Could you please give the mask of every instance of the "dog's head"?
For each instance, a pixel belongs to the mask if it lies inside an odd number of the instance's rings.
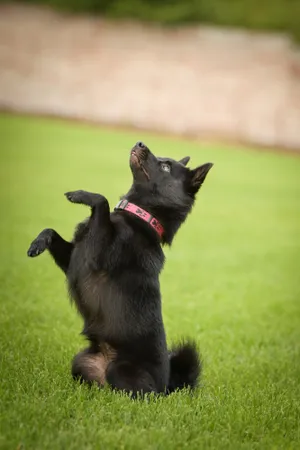
[[[163,222],[166,227],[167,222],[172,222],[174,231],[166,241],[170,243],[176,231],[191,209],[197,194],[213,164],[209,162],[193,169],[186,168],[190,158],[186,157],[178,161],[170,158],[156,157],[153,154],[145,144],[141,142],[137,142],[130,152],[130,166],[133,176],[133,184],[129,194],[131,201],[135,201],[142,207],[151,211],[154,216]]]
[[[200,188],[213,164],[209,163],[204,164],[192,170],[186,167],[190,159],[188,156],[178,161],[169,158],[155,157],[144,143],[138,142],[132,149],[130,153],[130,165],[134,180],[134,186],[142,191],[146,191],[154,197],[156,202],[167,207],[190,203],[190,199],[193,199]]]

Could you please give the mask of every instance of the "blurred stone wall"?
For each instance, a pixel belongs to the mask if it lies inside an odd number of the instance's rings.
[[[97,18],[62,15],[43,9],[13,5],[0,5],[0,108],[24,112],[72,117],[112,124],[123,124],[153,130],[199,136],[206,136],[237,140],[256,144],[300,149],[300,54],[286,37],[241,31],[232,31],[203,27],[175,29],[166,29],[131,23],[114,23]]]

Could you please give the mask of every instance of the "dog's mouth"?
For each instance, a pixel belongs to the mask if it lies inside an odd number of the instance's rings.
[[[130,159],[131,163],[132,163],[137,166],[140,167],[140,160],[138,156],[136,151],[134,150],[131,151],[131,155]]]
[[[145,162],[147,158],[147,153],[143,150],[138,149],[137,151],[134,147],[131,152],[130,157],[130,162],[133,167],[137,168],[142,171],[147,179],[148,180],[150,180],[150,177],[145,167]]]

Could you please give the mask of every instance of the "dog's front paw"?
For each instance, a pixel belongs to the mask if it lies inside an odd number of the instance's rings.
[[[51,243],[52,238],[53,234],[53,230],[49,229],[44,229],[38,236],[31,244],[26,254],[30,257],[35,257],[39,255],[45,251],[49,246]]]
[[[27,255],[30,257],[35,257],[39,255],[45,251],[48,245],[48,244],[45,238],[36,238],[32,243],[29,248],[27,252]]]
[[[85,191],[81,190],[76,191],[68,192],[64,194],[69,201],[73,203],[77,203],[79,204],[84,203],[84,197]]]

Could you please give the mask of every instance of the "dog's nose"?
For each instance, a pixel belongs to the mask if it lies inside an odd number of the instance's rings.
[[[145,144],[141,141],[139,141],[136,143],[136,147],[143,149],[147,148],[146,147]]]

